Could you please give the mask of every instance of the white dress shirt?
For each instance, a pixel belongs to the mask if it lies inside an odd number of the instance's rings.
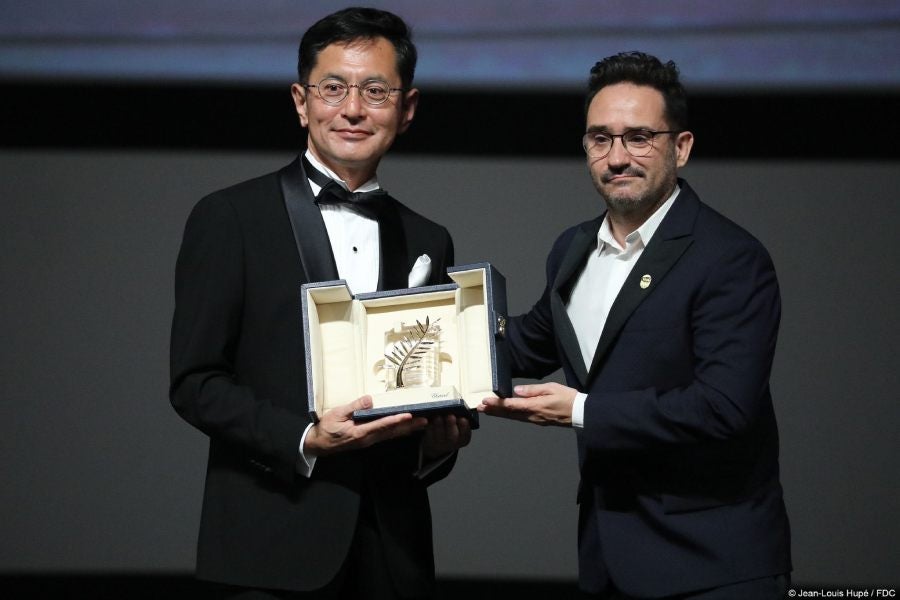
[[[626,236],[624,248],[613,237],[608,215],[603,221],[597,235],[597,250],[591,254],[572,291],[567,307],[567,313],[574,327],[585,366],[589,370],[610,310],[625,281],[678,195],[680,188],[676,187],[669,198],[636,230]],[[575,428],[582,428],[584,421],[584,405],[588,394],[578,392],[573,406],[572,423]]]
[[[320,205],[320,209],[327,231],[339,276],[346,281],[353,295],[377,290],[380,259],[380,243],[378,222],[355,211],[345,205]],[[366,192],[379,189],[378,181],[374,177],[355,190],[350,190],[346,183],[320,162],[307,150],[306,157],[310,164],[349,191],[356,192]],[[309,182],[314,195],[318,195],[321,187],[311,180]]]
[[[342,205],[319,205],[326,228],[339,277],[345,280],[353,294],[371,292],[377,290],[380,260],[380,243],[378,222]],[[371,179],[355,190],[351,190],[343,180],[319,161],[307,149],[305,156],[312,166],[328,176],[349,191],[362,192],[372,191],[380,187],[375,177]],[[314,424],[310,423],[304,431],[299,446],[301,459],[297,463],[297,470],[302,476],[310,477],[316,462],[316,457],[307,455],[303,452],[306,437]],[[315,196],[322,188],[310,179],[309,183]]]

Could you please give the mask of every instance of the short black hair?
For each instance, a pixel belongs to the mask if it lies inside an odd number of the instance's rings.
[[[397,59],[397,68],[401,78],[403,89],[409,89],[412,85],[417,59],[417,52],[412,40],[411,28],[398,16],[387,11],[371,8],[351,7],[333,13],[323,18],[311,26],[302,37],[298,52],[298,74],[300,83],[305,83],[316,63],[318,55],[325,47],[336,43],[345,44],[360,40],[373,40],[379,37],[387,39],[394,47]]]
[[[631,83],[635,85],[652,87],[662,94],[665,106],[665,116],[669,127],[681,132],[688,128],[688,116],[686,92],[679,79],[679,69],[673,61],[669,61],[664,64],[656,57],[642,52],[630,51],[610,56],[596,63],[590,72],[585,107],[587,109],[595,95],[604,87],[619,83]]]

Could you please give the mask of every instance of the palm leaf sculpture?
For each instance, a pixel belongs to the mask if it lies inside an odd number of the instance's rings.
[[[427,315],[424,325],[416,319],[416,326],[410,330],[410,334],[394,344],[391,354],[384,354],[387,359],[397,366],[397,372],[395,382],[395,388],[404,387],[403,376],[405,367],[418,364],[431,348],[435,341],[434,336],[437,330],[436,324],[441,318],[437,319],[432,323]]]

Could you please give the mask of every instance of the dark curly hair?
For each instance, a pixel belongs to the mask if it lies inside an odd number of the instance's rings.
[[[372,40],[381,36],[391,42],[395,49],[397,60],[397,69],[400,75],[403,88],[408,90],[412,85],[417,59],[417,51],[412,41],[411,29],[401,18],[390,12],[372,8],[350,7],[328,15],[311,26],[302,37],[298,52],[298,75],[300,83],[308,83],[307,79],[315,66],[318,55],[327,46],[337,43],[347,43],[359,40]]]
[[[679,79],[679,70],[673,60],[663,64],[657,57],[641,52],[633,51],[619,53],[597,62],[591,70],[585,105],[586,111],[594,97],[603,87],[619,83],[630,83],[641,86],[649,86],[659,91],[663,95],[665,106],[665,116],[669,126],[678,131],[685,131],[688,127],[687,100],[685,91]]]

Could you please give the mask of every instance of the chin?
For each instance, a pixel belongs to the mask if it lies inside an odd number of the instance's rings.
[[[607,206],[620,214],[629,214],[642,211],[653,203],[643,196],[625,195],[609,194],[605,199]]]
[[[612,204],[612,205],[625,207],[641,203],[641,198],[634,194],[626,193],[620,190],[613,189],[608,193],[603,196],[607,204]]]

